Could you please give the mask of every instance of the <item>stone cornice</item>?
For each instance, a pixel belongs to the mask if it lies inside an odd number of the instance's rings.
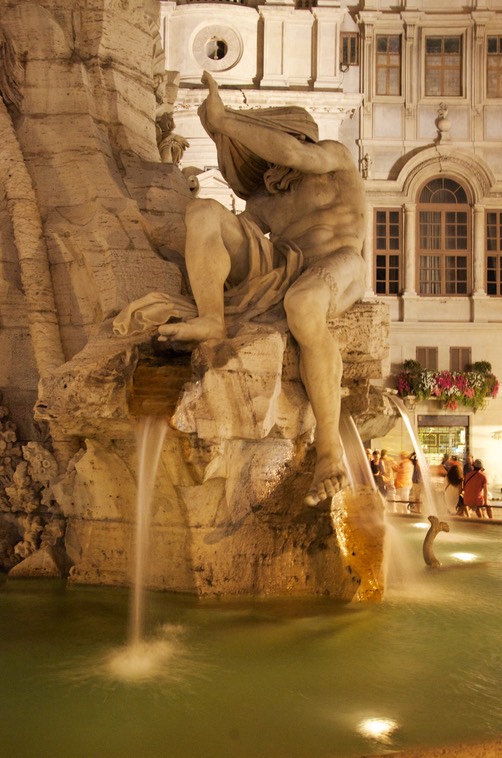
[[[352,115],[361,105],[363,94],[349,94],[341,92],[313,91],[303,91],[287,89],[278,89],[274,90],[237,88],[228,89],[221,87],[220,92],[225,105],[232,108],[257,108],[294,105],[301,106],[314,113],[330,113],[337,112]],[[175,112],[196,109],[207,96],[207,88],[180,88],[175,106]]]

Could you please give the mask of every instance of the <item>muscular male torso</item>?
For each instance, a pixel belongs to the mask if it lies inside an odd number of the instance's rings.
[[[288,190],[271,194],[263,187],[247,201],[245,214],[255,221],[264,232],[270,232],[272,237],[281,237],[296,243],[302,251],[305,259],[330,254],[342,247],[351,247],[360,251],[365,232],[365,204],[363,182],[354,167],[321,174],[305,174]]]

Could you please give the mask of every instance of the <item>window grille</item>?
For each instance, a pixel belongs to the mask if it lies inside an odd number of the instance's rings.
[[[430,181],[420,192],[418,210],[418,286],[420,295],[444,296],[465,295],[469,294],[470,280],[471,250],[470,210],[464,188],[453,180],[441,177]]]
[[[340,63],[341,67],[347,68],[347,67],[359,65],[359,35],[356,33],[342,32],[340,39]]]
[[[488,98],[502,98],[502,36],[488,36],[487,41],[487,80],[486,93]]]
[[[383,209],[375,211],[375,232],[374,236],[375,242],[375,293],[382,295],[396,295],[400,293],[402,236],[401,211],[397,209]]]
[[[432,97],[441,97],[445,96],[454,97],[462,96],[463,92],[462,79],[462,36],[430,36],[425,38],[425,95]]]
[[[376,35],[376,95],[401,95],[401,35]]]
[[[487,211],[486,218],[486,291],[489,296],[502,296],[502,211]]]

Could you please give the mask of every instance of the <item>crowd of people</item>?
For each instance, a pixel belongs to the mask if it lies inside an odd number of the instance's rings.
[[[485,516],[493,518],[492,508],[489,503],[488,482],[482,461],[474,458],[471,454],[467,454],[464,464],[454,455],[448,456],[446,453],[440,465],[440,472],[445,478],[444,494],[448,512],[467,517],[474,513],[479,519]],[[441,469],[445,472],[443,475]]]
[[[488,480],[481,460],[475,459],[471,454],[467,454],[464,463],[455,455],[444,454],[441,465],[434,467],[434,476],[444,481],[443,493],[446,511],[451,514],[468,517],[475,515],[479,518],[485,517],[494,518],[488,491]],[[420,513],[423,496],[423,482],[419,464],[415,453],[400,452],[397,460],[393,459],[385,449],[372,451],[367,449],[368,458],[376,486],[386,501],[389,512],[400,513],[413,512]]]

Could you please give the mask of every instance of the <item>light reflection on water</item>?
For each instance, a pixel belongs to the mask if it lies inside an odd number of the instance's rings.
[[[435,550],[444,567],[438,571],[423,566],[421,548],[424,534],[407,520],[398,524],[417,563],[415,585],[400,588],[379,606],[341,606],[326,598],[298,600],[201,600],[148,592],[150,669],[127,683],[109,672],[109,658],[128,654],[123,646],[127,632],[128,594],[125,590],[86,587],[66,589],[59,582],[6,582],[0,589],[2,676],[0,680],[1,723],[0,738],[4,754],[27,758],[66,755],[75,758],[165,758],[326,758],[374,755],[421,745],[498,737],[502,716],[499,694],[502,682],[498,657],[502,612],[497,601],[502,573],[499,561],[498,527],[461,525],[438,537]],[[464,565],[453,556],[458,551],[480,556],[480,560]],[[370,731],[387,722],[389,732]]]

